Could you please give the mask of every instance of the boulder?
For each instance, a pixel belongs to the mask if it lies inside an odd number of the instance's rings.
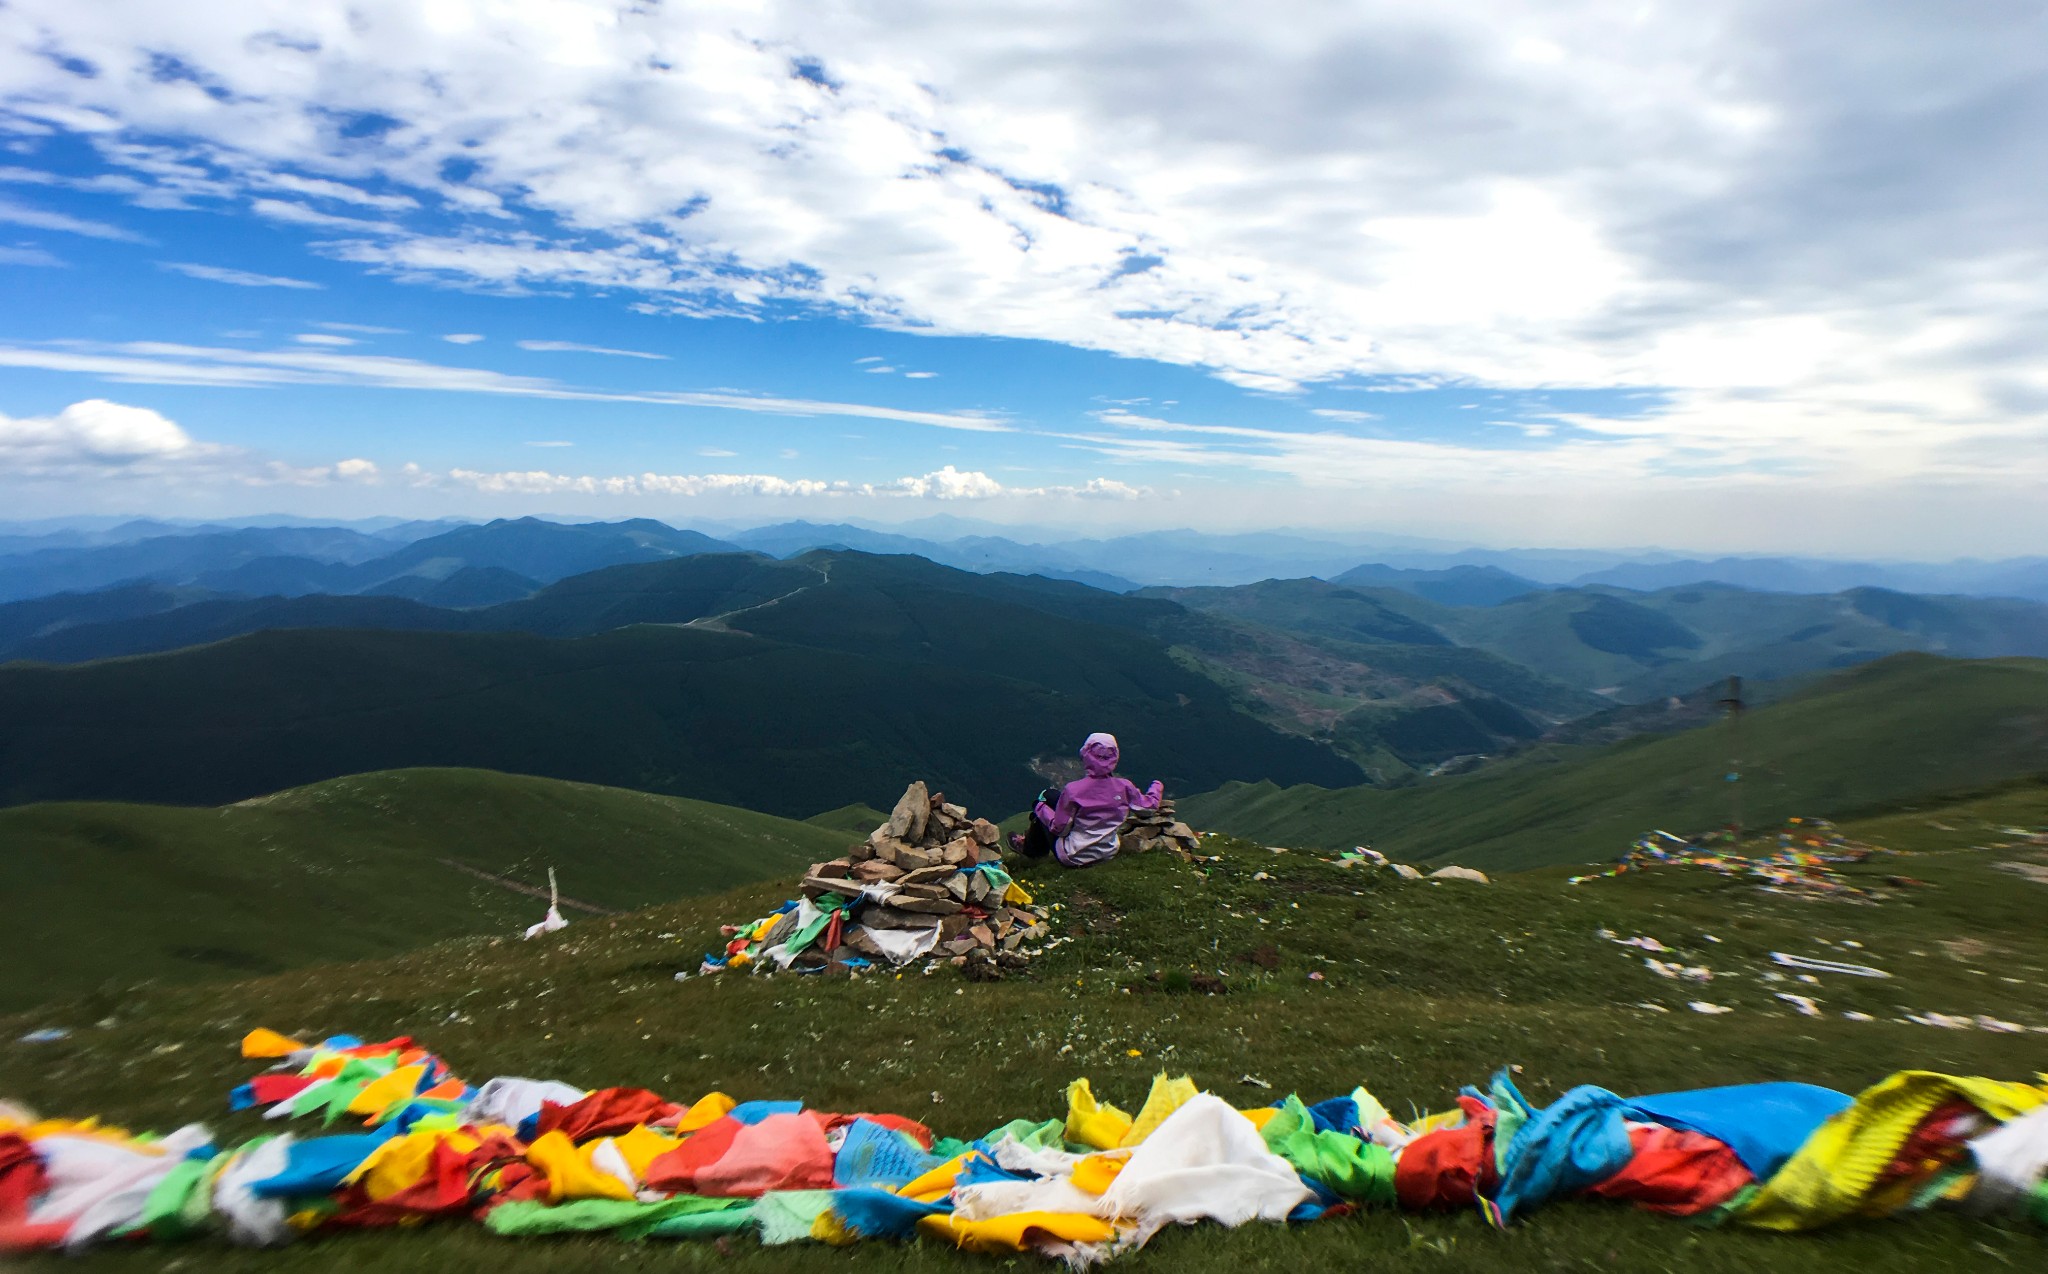
[[[903,869],[879,858],[860,862],[854,865],[850,877],[857,882],[870,884],[885,883],[900,878],[904,873]]]
[[[1429,873],[1430,879],[1460,880],[1478,883],[1491,883],[1486,874],[1478,870],[1459,866],[1446,866]]]
[[[910,783],[892,811],[887,827],[888,836],[898,840],[914,843],[922,839],[932,811],[931,796],[922,780]]]
[[[1424,874],[1412,866],[1396,863],[1389,866],[1401,879],[1414,880],[1422,879]]]
[[[998,827],[984,818],[975,818],[971,825],[973,839],[983,846],[998,846],[1000,841],[1000,831]]]

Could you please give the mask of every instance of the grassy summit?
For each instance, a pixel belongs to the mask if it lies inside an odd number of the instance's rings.
[[[106,980],[179,979],[270,972],[318,961],[386,955],[461,934],[514,932],[541,918],[546,902],[507,886],[546,889],[548,866],[557,867],[563,895],[611,912],[793,872],[844,849],[844,834],[750,811],[634,791],[476,770],[418,769],[355,775],[212,809],[67,801],[0,810],[0,890],[10,914],[0,929],[0,1010],[84,992]],[[564,907],[573,922],[591,913]]]
[[[1793,1077],[1855,1090],[1905,1066],[2024,1077],[2040,1068],[2045,1035],[1933,1029],[1899,1020],[1930,1011],[2048,1026],[2048,890],[1999,864],[2045,860],[2003,828],[2048,820],[2048,796],[2032,787],[1846,830],[1924,852],[1849,869],[1866,878],[1905,873],[1930,883],[1875,905],[1797,900],[1681,869],[1568,886],[1561,869],[1524,873],[1489,885],[1412,883],[1218,837],[1205,847],[1221,861],[1190,866],[1156,854],[1077,874],[1041,869],[1026,876],[1069,937],[1015,981],[969,985],[948,969],[840,981],[794,976],[671,979],[714,942],[719,922],[759,914],[787,892],[769,883],[573,927],[547,940],[461,939],[381,961],[303,969],[242,983],[143,987],[0,1018],[0,1091],[52,1112],[90,1113],[163,1129],[199,1117],[227,1137],[249,1136],[261,1121],[222,1115],[225,1090],[251,1070],[232,1050],[244,1028],[417,1035],[475,1082],[498,1073],[647,1086],[686,1099],[717,1088],[740,1098],[799,1096],[823,1108],[900,1111],[968,1136],[1015,1116],[1058,1114],[1066,1081],[1087,1074],[1104,1097],[1133,1105],[1156,1070],[1183,1072],[1242,1106],[1268,1102],[1293,1089],[1315,1098],[1366,1083],[1399,1114],[1435,1108],[1505,1063],[1539,1102],[1586,1081],[1627,1093]],[[1564,1201],[1499,1234],[1471,1214],[1435,1217],[1379,1211],[1298,1228],[1172,1231],[1123,1267],[1135,1270],[1637,1270],[1919,1273],[1931,1268],[2033,1268],[2042,1248],[2037,1228],[1937,1214],[1794,1237],[1711,1231],[1610,1205]],[[511,1242],[456,1226],[321,1238],[283,1253],[142,1249],[30,1264],[31,1270],[159,1270],[167,1260],[211,1270],[559,1271],[615,1268],[622,1262],[759,1271],[985,1269],[990,1263],[933,1246],[636,1248],[611,1241]],[[1894,978],[1771,982],[1773,950],[1879,966]],[[1599,931],[1655,937],[1716,977],[1706,985],[1665,980]],[[57,1024],[77,1032],[62,1044],[15,1044],[25,1030]],[[1822,1017],[1802,1017],[1776,995],[1787,988],[1817,999]],[[1708,1017],[1685,1007],[1696,997],[1734,1010]]]

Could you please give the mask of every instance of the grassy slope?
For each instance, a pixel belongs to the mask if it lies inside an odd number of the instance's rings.
[[[794,871],[844,849],[843,833],[739,809],[633,791],[471,770],[421,769],[355,775],[215,809],[104,803],[50,803],[0,810],[0,886],[9,922],[0,928],[0,1009],[145,975],[170,980],[272,971],[319,961],[384,955],[455,935],[519,930],[541,918],[546,903],[449,867],[443,858],[544,890],[551,865],[566,897],[616,911]],[[585,924],[588,913],[570,910],[571,924]]]
[[[812,816],[804,822],[842,834],[864,839],[881,823],[887,820],[889,815],[864,803],[857,802]]]
[[[1284,844],[1335,846],[1368,843],[1398,857],[1447,860],[1489,868],[1604,860],[1652,825],[1689,835],[1726,822],[1728,738],[1720,728],[1628,741],[1596,751],[1543,748],[1479,773],[1398,789],[1282,789],[1269,785],[1235,785],[1180,802],[1197,823]],[[1742,792],[1747,820],[1757,826],[1797,814],[1837,816],[2048,769],[2048,662],[2016,659],[1966,662],[1907,654],[1837,675],[1796,696],[1748,714],[1742,726]]]
[[[519,613],[568,636],[584,621],[634,625],[566,641],[518,632],[267,631],[181,651],[72,666],[0,664],[0,804],[63,798],[214,803],[349,773],[422,765],[464,765],[660,791],[792,815],[901,790],[904,774],[924,775],[974,805],[1017,807],[1039,787],[1031,755],[1071,749],[1092,730],[1115,729],[1131,763],[1186,791],[1252,777],[1339,784],[1357,779],[1358,769],[1318,743],[1282,734],[1233,709],[1221,687],[1183,668],[1137,627],[1173,606],[1050,581],[969,575],[918,560],[810,554],[794,567],[723,555],[579,576],[528,601],[463,617],[483,625]],[[675,623],[731,602],[753,606],[720,621],[733,631]]]
[[[1073,937],[1017,981],[974,987],[947,972],[842,982],[790,977],[671,980],[713,941],[718,922],[760,913],[782,893],[765,885],[576,928],[540,943],[469,939],[383,962],[310,969],[229,986],[152,987],[0,1018],[0,1091],[52,1112],[94,1113],[157,1128],[201,1117],[227,1138],[275,1128],[223,1112],[223,1093],[250,1071],[231,1046],[245,1028],[419,1035],[474,1080],[502,1073],[643,1086],[686,1098],[716,1087],[743,1098],[799,1095],[824,1108],[901,1111],[969,1136],[1010,1117],[1058,1113],[1066,1080],[1088,1074],[1102,1096],[1133,1105],[1154,1071],[1172,1068],[1246,1106],[1295,1088],[1314,1098],[1365,1082],[1397,1112],[1434,1107],[1507,1062],[1536,1101],[1585,1081],[1628,1093],[1792,1077],[1854,1090],[1905,1066],[2023,1078],[2039,1067],[2043,1036],[1929,1029],[1896,1021],[1904,1011],[1979,1014],[2048,1026],[2048,937],[2037,921],[2048,890],[1994,870],[1993,863],[2040,850],[1950,848],[1855,869],[1874,878],[1902,870],[1933,884],[1871,907],[1757,893],[1702,873],[1652,873],[1572,887],[1554,869],[1481,885],[1412,884],[1219,838],[1204,872],[1155,854],[1079,874],[1040,869],[1030,879]],[[1517,1270],[1919,1274],[1932,1268],[2035,1268],[2043,1244],[2037,1227],[1936,1214],[1797,1237],[1715,1232],[1613,1206],[1564,1202],[1502,1235],[1469,1214],[1435,1218],[1376,1211],[1301,1228],[1172,1231],[1121,1267],[1136,1271]],[[433,1270],[501,1274],[712,1262],[741,1272],[990,1269],[990,1263],[935,1247],[635,1248],[608,1241],[500,1242],[470,1226],[326,1237],[277,1254],[188,1248],[183,1260],[220,1271]],[[1819,987],[1765,981],[1771,949],[1877,964],[1894,980],[1826,979]],[[1706,989],[1656,978],[1635,952],[1596,937],[1598,928],[1654,935],[1718,975]],[[2039,796],[2019,791],[1977,805],[1963,839],[1984,845],[1987,828],[2048,817]],[[158,1271],[168,1254],[142,1248],[25,1264],[29,1270]],[[1887,824],[1901,848],[1953,845],[1961,815],[1930,810]],[[1176,969],[1220,973],[1227,996],[1162,994],[1147,975]],[[1827,1016],[1802,1019],[1773,996],[1787,985],[1820,999]],[[74,1038],[52,1046],[14,1043],[26,1028],[75,1027]],[[1720,1018],[1685,1011],[1695,996],[1735,1008]],[[1265,946],[1277,957],[1267,970],[1246,958]]]
[[[73,667],[0,666],[0,801],[115,798],[211,804],[348,773],[423,765],[461,765],[642,788],[794,815],[902,789],[903,774],[921,774],[974,805],[1017,806],[1040,786],[1028,763],[1035,749],[1067,750],[1090,731],[1113,725],[1132,764],[1190,791],[1237,777],[1286,776],[1340,783],[1357,770],[1311,742],[1279,734],[1228,708],[1220,690],[1156,658],[1141,681],[1129,669],[1103,668],[1103,681],[1121,675],[1133,698],[1103,698],[978,671],[780,644],[736,633],[643,625],[570,642],[521,635],[306,631],[259,633],[209,647]]]

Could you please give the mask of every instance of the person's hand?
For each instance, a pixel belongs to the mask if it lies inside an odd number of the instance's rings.
[[[1164,788],[1163,781],[1158,780],[1154,780],[1147,789],[1147,794],[1155,801],[1163,797]]]

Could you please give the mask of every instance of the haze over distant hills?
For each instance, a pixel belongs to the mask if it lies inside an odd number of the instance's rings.
[[[333,523],[279,516],[200,523],[153,519],[79,518],[0,523],[0,601],[142,581],[206,587],[225,592],[346,593],[380,591],[415,597],[462,569],[495,567],[509,574],[470,605],[508,598],[518,579],[535,585],[601,566],[723,546],[787,557],[819,547],[914,555],[967,570],[1037,574],[1122,591],[1137,587],[1229,585],[1307,576],[1402,589],[1450,605],[1487,605],[1542,587],[1610,585],[1644,592],[1711,581],[1760,591],[1830,593],[1856,588],[2048,600],[2048,557],[1942,563],[1860,562],[1790,557],[1695,558],[1665,550],[1489,549],[1405,536],[1286,532],[1216,534],[1180,529],[1080,538],[1069,528],[1010,526],[942,515],[900,524],[784,522],[750,527],[713,524],[689,531],[648,519],[609,523],[527,517],[486,523],[379,518]],[[422,540],[433,544],[408,558],[399,552]],[[560,551],[572,559],[552,566],[548,555]],[[617,541],[607,558],[596,543]]]

